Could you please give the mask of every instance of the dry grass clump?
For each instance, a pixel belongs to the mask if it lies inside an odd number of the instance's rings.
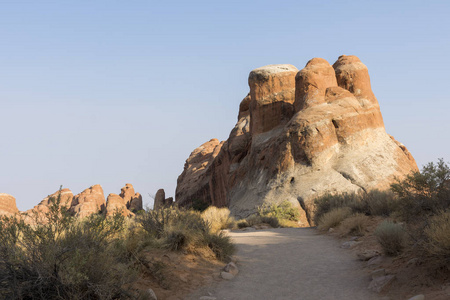
[[[184,250],[196,253],[198,249],[208,248],[213,251],[217,258],[223,260],[232,255],[235,249],[229,237],[219,231],[224,224],[228,224],[230,219],[225,218],[217,220],[213,223],[216,227],[212,229],[211,224],[206,217],[199,212],[190,210],[183,210],[176,208],[167,208],[158,210],[151,210],[140,215],[136,220],[141,226],[144,232],[144,240],[148,240],[159,246],[173,251]],[[210,216],[219,211],[222,216],[227,214],[228,209],[217,209],[211,209],[212,212]]]
[[[340,229],[345,235],[356,235],[360,236],[364,235],[365,231],[368,226],[370,221],[369,217],[363,214],[358,213],[351,216],[341,222]]]
[[[406,232],[401,224],[395,223],[389,220],[385,220],[376,228],[374,233],[378,241],[382,247],[386,255],[395,256],[401,253],[401,252],[405,246]]]
[[[356,193],[331,194],[327,194],[315,199],[314,201],[315,209],[314,222],[318,224],[319,219],[326,213],[336,208],[348,207],[353,213],[359,213],[371,216],[390,216],[393,211],[397,210],[398,206],[398,202],[393,192],[388,191],[371,190],[367,192]]]
[[[257,213],[249,216],[245,219],[239,220],[236,224],[238,228],[242,228],[249,227],[261,224],[265,224],[269,225],[274,228],[283,227],[297,227],[297,222],[300,218],[300,214],[299,210],[288,201],[284,201],[276,204],[265,204],[257,208]]]
[[[230,211],[227,207],[219,208],[211,206],[201,213],[203,219],[210,224],[212,231],[216,232],[223,229],[229,229],[233,228],[236,224],[235,219],[230,215]]]
[[[280,223],[278,219],[276,217],[262,216],[255,214],[252,215],[245,219],[239,220],[237,223],[238,228],[252,227],[252,226],[264,224],[270,225],[271,227],[276,228],[280,227]]]
[[[329,229],[337,226],[351,214],[351,209],[347,207],[338,207],[340,208],[335,208],[328,212],[322,215],[320,219],[318,221],[318,229],[321,230],[329,230]]]
[[[445,211],[447,212],[442,212],[431,218],[430,217],[430,221],[429,226],[425,229],[425,233],[427,240],[425,247],[425,251],[433,257],[435,262],[439,265],[444,266],[450,267],[450,211]]]

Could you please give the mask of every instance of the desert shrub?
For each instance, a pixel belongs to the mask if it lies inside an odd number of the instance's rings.
[[[280,225],[279,221],[276,217],[268,216],[261,216],[257,214],[253,214],[246,218],[247,219],[239,220],[237,223],[238,228],[252,227],[253,226],[263,224],[267,224],[274,228],[276,228],[280,227]]]
[[[314,223],[318,224],[318,222],[324,214],[336,208],[348,207],[353,213],[377,216],[390,216],[390,214],[398,209],[398,202],[394,193],[390,191],[371,190],[367,192],[335,194],[336,195],[327,194],[315,199],[314,202],[315,208]]]
[[[387,217],[391,215],[392,212],[397,210],[398,202],[393,192],[389,190],[385,191],[376,190],[371,190],[366,193],[359,194],[362,199],[361,201],[365,203],[367,210],[362,212],[368,215],[377,216],[383,216]]]
[[[237,222],[237,227],[240,229],[248,227],[250,227],[250,226],[246,219],[242,219],[238,221]]]
[[[382,247],[386,255],[394,256],[399,254],[403,249],[405,245],[406,232],[401,224],[390,222],[392,221],[385,220],[376,228],[374,233],[377,238],[377,240]]]
[[[234,218],[230,215],[230,211],[229,209],[225,207],[221,208],[218,208],[214,206],[209,206],[206,210],[202,212],[202,216],[205,221],[209,222],[212,231],[218,231],[223,229],[232,228],[235,226],[235,222]]]
[[[430,218],[428,227],[425,229],[425,233],[427,240],[424,248],[426,252],[434,258],[433,260],[440,265],[450,267],[450,211],[445,211],[447,212],[442,212]]]
[[[336,227],[337,226],[345,219],[351,214],[351,209],[347,207],[337,207],[339,208],[334,208],[330,211],[322,215],[318,221],[318,229],[321,230],[327,230],[330,228]]]
[[[148,234],[155,237],[159,239],[163,236],[165,228],[171,224],[174,220],[178,218],[178,210],[174,208],[162,208],[164,209],[152,210],[148,210],[140,215],[136,216],[136,220]]]
[[[0,296],[5,299],[126,299],[134,297],[123,287],[134,280],[133,262],[128,259],[126,254],[117,242],[121,232],[124,228],[124,218],[119,215],[109,218],[96,214],[81,221],[72,218],[65,208],[60,206],[60,195],[55,199],[50,199],[49,212],[45,215],[46,219],[52,221],[45,224],[29,225],[18,219],[3,217],[0,222]]]
[[[170,250],[175,251],[180,250],[187,247],[190,244],[193,234],[188,234],[185,230],[173,229],[167,232],[165,236],[164,243],[164,247]]]
[[[271,216],[260,216],[261,223],[264,223],[269,225],[274,228],[277,228],[281,226],[280,224],[280,220],[278,218]]]
[[[277,204],[266,204],[258,207],[258,215],[262,216],[273,217],[279,220],[283,220],[298,221],[300,217],[300,214],[298,208],[294,207],[291,202],[287,201],[282,202]]]
[[[450,167],[440,158],[435,165],[432,161],[423,167],[421,172],[414,172],[406,176],[403,180],[399,180],[391,185],[391,190],[399,197],[398,206],[398,213],[406,222],[416,222],[429,216],[434,215],[440,211],[450,209],[450,187],[449,183],[450,177]]]
[[[229,236],[222,232],[215,234],[208,234],[204,236],[204,241],[213,252],[218,259],[224,261],[233,255],[235,251],[235,247],[231,240]]]
[[[363,202],[359,196],[353,193],[343,193],[334,195],[330,194],[326,194],[314,200],[315,212],[313,220],[315,224],[319,224],[319,222],[323,215],[337,208],[343,208],[348,207],[352,212],[359,213],[363,213],[368,210],[365,202]]]
[[[245,219],[245,221],[248,227],[250,227],[256,225],[263,223],[262,222],[261,216],[260,216],[256,214],[253,214],[251,215]]]
[[[136,219],[137,223],[141,224],[142,228],[147,235],[147,239],[156,239],[154,245],[158,245],[172,251],[183,250],[194,252],[200,248],[209,247],[216,255],[218,259],[222,259],[227,255],[222,254],[233,251],[234,247],[230,239],[226,235],[211,228],[211,224],[200,212],[191,210],[184,210],[176,208],[166,208],[155,211],[150,211],[143,213],[140,217]]]
[[[369,217],[363,214],[359,213],[351,216],[345,219],[341,222],[340,229],[344,234],[349,235],[364,235],[364,233],[369,223]]]

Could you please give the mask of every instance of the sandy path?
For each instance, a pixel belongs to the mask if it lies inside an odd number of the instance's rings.
[[[345,299],[358,300],[381,299],[377,295],[367,290],[369,282],[369,277],[362,269],[361,263],[347,250],[339,248],[339,242],[327,236],[318,235],[314,229],[297,228],[284,228],[280,229],[261,230],[249,232],[234,232],[230,233],[238,249],[237,255],[240,272],[232,281],[222,280],[210,286],[204,288],[187,297],[186,299],[198,299],[202,296],[212,296],[220,300],[268,299],[337,300]]]

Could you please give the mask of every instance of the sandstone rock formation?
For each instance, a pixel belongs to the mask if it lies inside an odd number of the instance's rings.
[[[19,212],[17,207],[16,205],[16,201],[14,197],[8,194],[2,193],[0,193],[0,216],[4,215],[9,216],[11,216]]]
[[[135,193],[134,186],[133,188],[132,184],[127,183],[121,190],[120,197],[122,197],[123,198],[127,209],[131,211],[138,211],[143,209],[142,198],[142,197],[139,193]]]
[[[106,203],[106,215],[111,216],[116,213],[120,213],[125,216],[133,216],[136,211],[142,210],[142,197],[139,193],[135,193],[134,187],[128,183],[121,190],[120,195],[114,194],[113,193],[109,194]]]
[[[106,209],[106,205],[105,198],[102,187],[99,185],[94,185],[87,189],[86,189],[79,194],[74,196],[70,210],[73,212],[76,217],[85,217],[89,215],[94,213],[98,213]]]
[[[129,216],[133,214],[127,208],[126,202],[125,199],[120,196],[112,193],[108,195],[106,205],[106,216],[113,216],[116,212],[125,216]]]
[[[132,198],[130,204],[128,208],[130,211],[135,212],[139,211],[143,209],[143,202],[142,195],[139,193],[135,193],[135,194]]]
[[[26,222],[32,224],[48,222],[46,215],[49,211],[52,198],[55,202],[60,195],[60,206],[67,208],[70,213],[76,217],[83,218],[95,213],[104,213],[108,216],[112,216],[116,211],[126,216],[133,216],[135,212],[143,209],[142,197],[140,193],[135,193],[133,186],[127,183],[121,190],[121,195],[113,194],[109,195],[106,202],[101,185],[94,185],[73,197],[73,193],[67,188],[59,190],[43,199],[40,203],[33,208],[24,212],[18,211],[14,197],[6,194],[0,194],[0,215],[12,215],[20,213],[22,219]],[[163,202],[167,205],[173,201],[172,197]]]
[[[65,188],[57,191],[50,195],[46,197],[37,205],[33,207],[33,208],[22,213],[22,216],[25,222],[30,223],[44,223],[48,222],[46,215],[49,211],[49,207],[52,203],[52,201],[58,201],[59,196],[59,204],[65,208],[70,209],[72,205],[73,197],[73,192],[69,189]]]
[[[259,204],[288,201],[307,210],[312,199],[325,193],[354,192],[388,188],[394,177],[401,177],[417,168],[414,159],[405,147],[386,133],[378,102],[371,89],[367,67],[355,56],[342,55],[332,67],[325,59],[313,58],[301,71],[290,65],[271,65],[253,70],[249,77],[250,92],[241,103],[237,122],[227,141],[220,142],[214,138],[193,151],[187,160],[182,174],[178,178],[175,203],[180,206],[192,206],[196,201],[218,206],[228,206],[236,217],[245,217],[254,212]]]

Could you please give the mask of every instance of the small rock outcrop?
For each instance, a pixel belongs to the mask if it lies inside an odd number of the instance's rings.
[[[142,196],[138,193],[136,193],[132,184],[127,183],[121,190],[120,197],[122,197],[128,210],[135,212],[143,209]]]
[[[142,195],[139,193],[135,193],[135,194],[132,198],[129,206],[128,207],[129,210],[133,212],[137,212],[141,210],[143,210],[143,202]]]
[[[121,190],[120,196],[112,193],[108,195],[106,203],[106,215],[111,216],[116,213],[120,213],[125,216],[133,216],[136,211],[142,210],[142,197],[139,193],[135,193],[134,187],[128,183]]]
[[[293,65],[271,65],[253,70],[249,76],[250,93],[240,103],[237,123],[226,141],[220,142],[216,139],[212,139],[193,151],[186,161],[183,172],[178,178],[175,203],[180,206],[191,206],[198,202],[221,207],[227,205],[235,216],[243,218],[255,212],[257,206],[287,200],[302,209],[309,210],[312,199],[325,193],[355,192],[389,188],[395,177],[402,177],[418,168],[414,159],[405,146],[386,133],[378,102],[372,91],[367,67],[355,56],[342,55],[332,66],[322,58],[311,59],[300,72]]]
[[[153,209],[156,210],[169,207],[172,206],[173,202],[173,197],[165,198],[165,193],[164,189],[159,189],[155,195]]]
[[[120,196],[112,193],[108,195],[106,203],[106,215],[108,216],[112,216],[117,213],[121,214],[125,216],[128,216],[132,213],[128,211],[126,203],[126,200]]]
[[[11,216],[19,212],[19,211],[16,205],[16,201],[14,197],[8,194],[2,193],[0,193],[0,216],[5,215],[7,216]]]

